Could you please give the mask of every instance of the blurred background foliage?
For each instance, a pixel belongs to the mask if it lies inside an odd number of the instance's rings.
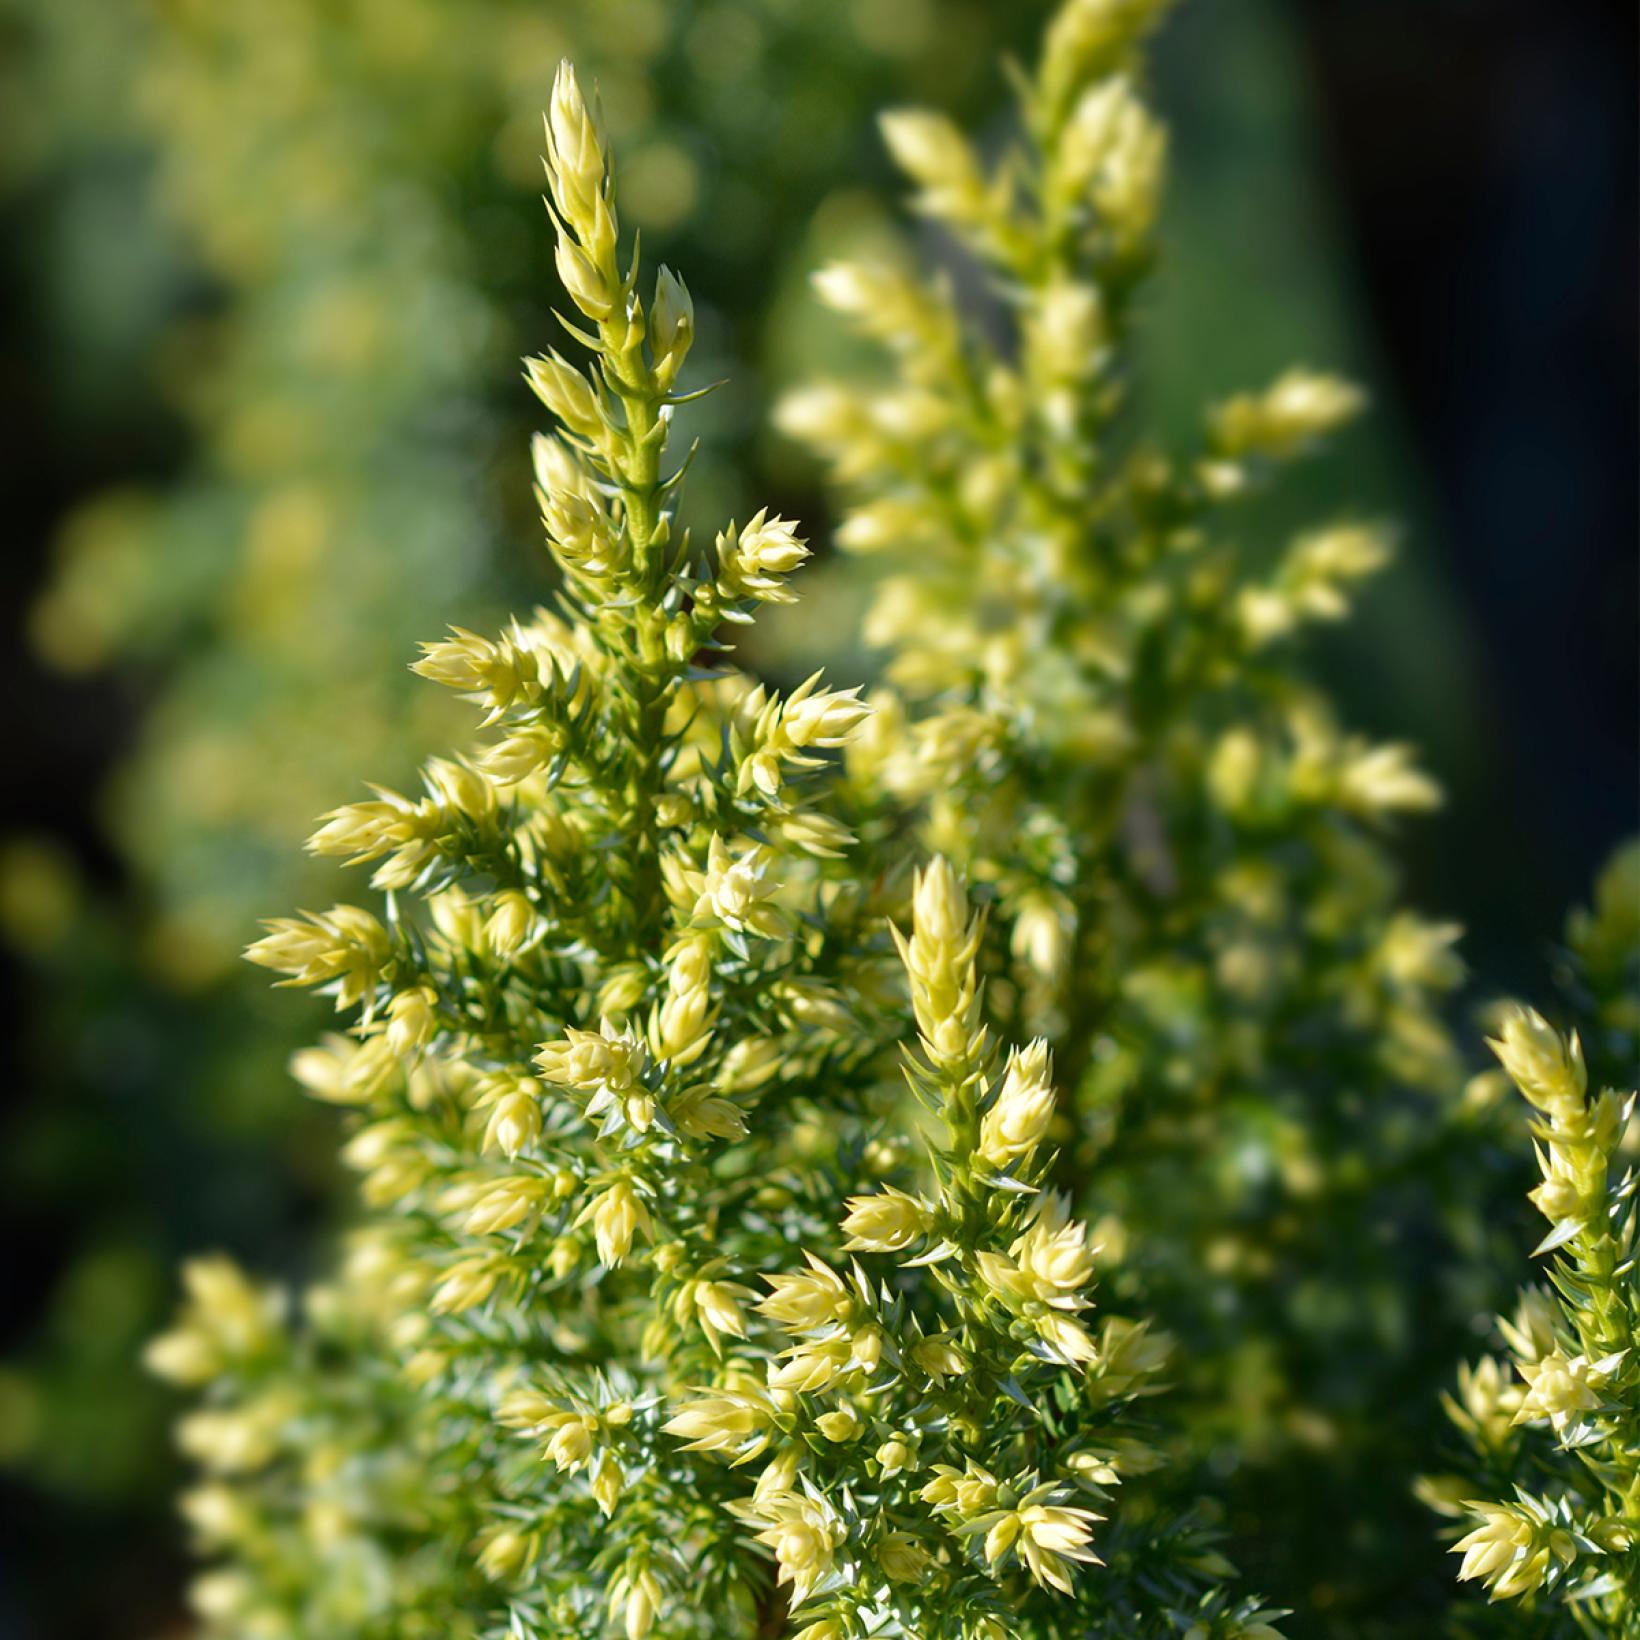
[[[260,915],[326,899],[329,871],[298,850],[316,814],[356,795],[360,769],[399,783],[448,732],[449,702],[405,671],[416,640],[538,601],[547,587],[525,472],[526,432],[539,421],[516,360],[552,342],[550,228],[539,202],[540,107],[562,53],[596,79],[623,155],[622,208],[651,258],[685,269],[701,318],[693,385],[729,378],[706,402],[689,514],[701,531],[767,502],[827,536],[816,472],[766,429],[771,401],[839,345],[805,288],[820,261],[885,241],[895,188],[872,119],[880,106],[925,101],[980,129],[1001,116],[995,61],[1037,34],[1037,0],[0,0],[0,274],[5,294],[0,406],[9,421],[6,692],[17,708],[0,879],[14,1053],[0,1167],[14,1253],[0,1373],[0,1635],[156,1634],[177,1620],[164,1398],[133,1373],[134,1351],[166,1310],[176,1256],[213,1245],[298,1273],[331,1201],[331,1124],[302,1105],[282,1067],[316,1017],[236,962]],[[1323,664],[1362,728],[1421,741],[1453,801],[1409,846],[1415,900],[1468,923],[1477,995],[1536,981],[1563,907],[1634,812],[1631,245],[1623,148],[1634,53],[1575,4],[1556,26],[1505,3],[1483,25],[1461,4],[1191,0],[1162,39],[1156,100],[1175,131],[1165,264],[1148,317],[1146,395],[1163,429],[1193,424],[1203,398],[1264,381],[1294,358],[1364,378],[1379,412],[1285,494],[1294,519],[1347,507],[1404,522],[1404,552]],[[823,563],[801,609],[756,658],[788,682],[821,658],[866,677],[871,657],[849,650],[857,589]],[[54,1574],[45,1544],[74,1541]]]

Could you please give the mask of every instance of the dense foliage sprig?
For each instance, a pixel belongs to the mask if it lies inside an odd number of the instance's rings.
[[[839,17],[777,0],[248,0],[107,8],[98,0],[0,0],[6,130],[0,187],[34,256],[18,299],[53,315],[32,366],[62,387],[60,439],[84,453],[29,625],[41,663],[126,703],[75,764],[100,786],[97,827],[119,869],[82,871],[57,842],[14,837],[0,849],[0,931],[41,995],[27,1010],[38,1065],[6,1187],[91,1194],[65,1225],[50,1301],[5,1359],[28,1409],[0,1440],[23,1484],[93,1500],[118,1551],[140,1566],[169,1527],[163,1466],[165,1395],[128,1388],[130,1357],[168,1304],[170,1238],[243,1244],[319,1186],[326,1122],[287,1099],[280,1067],[316,1027],[314,1010],[270,999],[234,955],[255,915],[340,894],[334,862],[290,848],[291,836],[365,772],[402,786],[426,752],[464,733],[460,703],[410,676],[401,658],[452,614],[484,631],[541,596],[529,515],[527,406],[511,365],[537,323],[543,286],[532,207],[543,95],[566,52],[597,74],[624,146],[623,217],[655,259],[688,264],[704,335],[691,364],[705,381],[752,354],[768,313],[809,262],[805,226],[846,177],[863,122],[891,87],[931,80],[989,99],[989,64],[1044,1],[937,30],[933,8],[858,8]],[[722,394],[701,418],[691,486],[726,514],[760,491],[753,395]],[[35,1595],[65,1627],[76,1603],[103,1597],[40,1563]],[[203,1170],[215,1186],[178,1207],[175,1189]]]
[[[875,572],[865,633],[888,657],[875,717],[847,753],[858,782],[922,810],[922,835],[994,896],[983,959],[999,1029],[1051,1042],[1062,1082],[1059,1172],[1114,1253],[1132,1236],[1128,1270],[1186,1341],[1201,1415],[1198,1451],[1247,1475],[1246,1527],[1267,1537],[1272,1508],[1294,1508],[1272,1551],[1317,1603],[1381,1611],[1398,1550],[1345,1542],[1330,1521],[1376,1485],[1387,1425],[1418,1441],[1397,1410],[1407,1357],[1440,1342],[1412,1314],[1439,1235],[1429,1205],[1473,1234],[1474,1183],[1459,1164],[1478,1113],[1460,1102],[1464,1068],[1440,1010],[1462,975],[1454,926],[1400,907],[1383,835],[1399,817],[1435,807],[1440,793],[1405,748],[1352,735],[1304,673],[1295,640],[1346,613],[1357,587],[1390,557],[1384,528],[1345,517],[1272,550],[1241,506],[1360,411],[1363,395],[1342,380],[1301,368],[1211,409],[1196,447],[1175,455],[1147,435],[1139,411],[1136,318],[1155,251],[1167,136],[1140,96],[1145,41],[1163,3],[1064,6],[1033,75],[1018,77],[1018,136],[988,160],[941,114],[899,111],[882,122],[890,149],[916,186],[915,209],[943,228],[964,281],[923,278],[898,265],[836,265],[817,275],[818,294],[890,355],[888,380],[820,381],[784,403],[783,426],[825,456],[848,505],[837,539]],[[976,313],[976,282],[994,301]]]
[[[92,4],[17,2],[19,35],[52,40],[60,72],[31,61],[19,89],[73,148],[36,179],[39,204],[75,230],[40,240],[42,257],[85,249],[122,294],[152,303],[144,333],[100,353],[93,379],[180,445],[154,490],[100,493],[68,521],[34,634],[56,664],[141,671],[142,721],[117,771],[106,817],[137,899],[116,918],[83,906],[32,853],[0,858],[0,899],[44,909],[53,1007],[35,1019],[51,1071],[17,1164],[48,1157],[96,1207],[74,1218],[94,1252],[60,1282],[56,1314],[14,1379],[6,1447],[51,1489],[141,1494],[157,1513],[165,1480],[153,1446],[164,1397],[129,1392],[131,1345],[162,1301],[157,1224],[209,1243],[251,1244],[280,1175],[271,1146],[296,1159],[307,1191],[328,1114],[292,1108],[276,1067],[314,1025],[314,1008],[263,1000],[256,973],[222,983],[251,912],[336,897],[334,857],[290,850],[291,832],[366,769],[402,788],[425,748],[457,743],[461,706],[396,663],[448,613],[495,637],[493,612],[534,596],[521,482],[473,483],[474,473],[526,468],[510,359],[538,307],[527,205],[542,85],[564,47],[598,71],[623,143],[622,221],[689,274],[705,346],[690,355],[696,381],[756,347],[769,381],[835,342],[790,302],[791,269],[863,217],[863,112],[884,96],[934,98],[948,114],[988,113],[996,82],[989,65],[1032,32],[1043,1],[803,7],[786,0],[535,0],[176,3],[90,18]],[[1139,298],[1160,347],[1124,421],[1166,398],[1167,359],[1192,380],[1212,379],[1272,323],[1325,358],[1330,266],[1315,255],[1300,100],[1280,96],[1283,20],[1258,6],[1198,11],[1174,60],[1214,62],[1185,92],[1197,141],[1170,209],[1171,275]],[[1260,1583],[1302,1595],[1320,1520],[1304,1465],[1329,1425],[1263,1366],[1274,1350],[1269,1304],[1237,1315],[1231,1399],[1193,1339],[1171,1370],[1211,1394],[1214,1468],[1259,1458],[1257,1481],[1233,1480],[1241,1538],[1293,1546]],[[690,488],[716,515],[755,507],[758,451],[742,449],[756,396],[740,392],[709,405]],[[1404,1540],[1370,1527],[1404,1479],[1376,1461],[1350,1478],[1347,1567],[1378,1608],[1385,1562],[1405,1563]],[[1104,1302],[1150,1315],[1135,1266],[1170,1257],[1106,1210],[1130,1191],[1112,1173],[1076,1211],[1096,1217]],[[818,600],[785,629],[760,624],[748,649],[788,683],[828,656],[841,625]],[[1257,1099],[1237,1102],[1234,1154],[1259,1167],[1272,1148]],[[1377,1359],[1352,1327],[1304,1365],[1356,1376]],[[120,159],[106,171],[72,110],[78,100],[117,126]],[[1009,919],[993,910],[983,958],[991,1012],[1014,1007],[994,954]],[[1229,201],[1258,231],[1213,234],[1208,254],[1181,256]],[[1207,1092],[1183,1142],[1204,1156],[1226,1108]],[[53,301],[107,308],[85,270],[52,279]],[[1186,1050],[1135,1068],[1132,1088],[1162,1069],[1175,1108]],[[131,245],[128,214],[150,203],[167,246]],[[1220,1302],[1225,1275],[1186,1269],[1190,1305]],[[1060,1182],[1080,1189],[1088,1176],[1059,1127]],[[129,252],[112,277],[95,254],[111,232]],[[1411,1200],[1454,1200],[1410,1168]],[[128,1558],[143,1554],[127,1518],[108,1520]],[[1003,1037],[1024,1040],[1042,1023],[998,1015]],[[793,672],[782,643],[795,632],[814,658]],[[1218,1058],[1219,1017],[1187,1023]],[[1229,286],[1236,324],[1202,325]],[[964,307],[984,306],[984,290],[958,270]],[[1329,1217],[1297,1203],[1294,1235]],[[71,1622],[63,1584],[38,1598]],[[1272,1274],[1290,1282],[1308,1255],[1295,1250]],[[155,254],[181,256],[168,278],[146,272]],[[1277,1439],[1300,1465],[1262,1462]],[[1383,663],[1442,644],[1384,648]],[[1077,1060],[1056,1035],[1062,1082]],[[1198,1198],[1167,1183],[1180,1216]],[[179,419],[153,417],[156,386]],[[207,1172],[212,1189],[171,1194]],[[1337,1299],[1317,1281],[1306,1303]]]
[[[1444,1398],[1448,1416],[1466,1445],[1466,1471],[1425,1477],[1418,1488],[1427,1503],[1456,1521],[1461,1578],[1482,1583],[1490,1598],[1539,1615],[1546,1634],[1627,1635],[1640,1631],[1640,1296],[1634,1261],[1634,1092],[1593,1091],[1578,1030],[1562,1034],[1533,1009],[1510,1004],[1491,1045],[1507,1077],[1528,1103],[1540,1180],[1529,1199],[1550,1227],[1533,1252],[1552,1256],[1546,1283],[1524,1289],[1514,1314],[1495,1322],[1504,1350],[1459,1369],[1457,1395]],[[1631,845],[1616,857],[1597,886],[1595,908],[1572,916],[1568,931],[1573,971],[1584,977],[1575,990],[1613,1063],[1633,1077],[1637,1041],[1635,1009],[1640,993],[1640,847]]]
[[[200,1582],[199,1606],[217,1632],[263,1636],[624,1633],[962,1637],[1167,1634],[1267,1637],[1272,1614],[1222,1588],[1230,1572],[1190,1513],[1120,1503],[1119,1484],[1162,1461],[1131,1404],[1157,1386],[1166,1345],[1140,1321],[1090,1318],[1093,1249],[1047,1178],[1053,1097],[1043,1043],[1001,1055],[985,1019],[978,962],[984,920],[941,858],[916,878],[902,992],[888,927],[911,886],[890,826],[875,863],[854,856],[856,823],[885,818],[825,755],[858,734],[868,713],[852,691],[767,692],[727,664],[721,635],[787,590],[807,551],[790,524],[761,512],[699,554],[675,527],[665,452],[694,321],[686,289],[664,268],[647,303],[621,254],[612,174],[598,119],[565,65],[548,118],[550,206],[586,369],[555,353],[530,363],[529,379],[560,425],[534,452],[542,516],[565,586],[559,605],[490,639],[461,629],[425,648],[416,670],[476,702],[491,736],[468,756],[428,763],[420,798],[384,789],[327,817],[311,847],[373,867],[382,911],[351,905],[274,923],[248,954],[296,985],[321,987],[355,1023],[296,1061],[309,1090],[354,1112],[346,1154],[371,1212],[337,1281],[310,1294],[304,1326],[281,1328],[273,1301],[217,1262],[194,1266],[183,1323],[150,1352],[158,1370],[207,1390],[183,1442],[216,1479],[189,1497],[188,1515],[225,1564]]]
[[[602,121],[565,67],[547,116],[549,203],[578,352],[531,359],[526,375],[558,426],[533,446],[539,504],[562,587],[553,604],[491,636],[455,627],[413,669],[479,708],[484,740],[425,766],[419,795],[384,788],[325,817],[312,852],[370,868],[379,900],[272,923],[251,959],[332,996],[348,1024],[294,1063],[311,1093],[345,1109],[366,1212],[336,1278],[308,1292],[299,1317],[221,1260],[191,1266],[183,1320],[150,1354],[158,1371],[205,1392],[182,1441],[208,1473],[185,1510],[216,1565],[196,1591],[212,1632],[249,1636],[737,1635],[812,1640],[1270,1636],[1278,1614],[1239,1594],[1197,1494],[1228,1475],[1232,1531],[1315,1613],[1395,1633],[1399,1508],[1423,1425],[1404,1384],[1458,1327],[1431,1254],[1485,1239],[1469,1147],[1504,1114],[1491,1077],[1468,1083],[1441,1008],[1462,975],[1453,929],[1400,907],[1382,832],[1439,797],[1404,748],[1350,735],[1303,672],[1292,639],[1336,618],[1389,552],[1384,531],[1347,519],[1271,550],[1236,507],[1360,408],[1348,384],[1304,370],[1212,409],[1195,448],[1165,453],[1141,431],[1132,340],[1159,207],[1166,138],[1137,91],[1158,2],[1067,0],[1019,94],[1019,135],[987,162],[942,115],[897,112],[884,128],[919,202],[983,272],[993,311],[890,267],[833,266],[820,293],[891,352],[888,384],[820,385],[788,403],[784,423],[826,452],[852,501],[840,542],[883,564],[867,632],[889,655],[884,688],[772,691],[735,666],[729,641],[809,557],[794,525],[762,509],[700,550],[675,518],[684,466],[667,455],[695,319],[683,282],[625,260]],[[1612,1180],[1627,1107],[1585,1100],[1580,1053],[1522,1014],[1501,1033],[1503,1061],[1536,1109],[1562,1314],[1536,1299],[1506,1333],[1527,1389],[1507,1390],[1496,1363],[1466,1376],[1457,1420],[1485,1449],[1486,1485],[1429,1482],[1425,1496],[1466,1517],[1464,1574],[1586,1626],[1629,1621],[1633,1444],[1627,1433],[1630,1183]],[[1606,889],[1571,941],[1607,1056],[1633,1035],[1623,887]],[[1497,1433],[1500,1407],[1553,1447]]]

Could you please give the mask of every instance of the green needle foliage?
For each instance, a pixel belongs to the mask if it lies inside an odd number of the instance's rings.
[[[1017,76],[1018,136],[987,157],[938,113],[890,113],[883,130],[961,279],[921,277],[901,265],[835,265],[817,276],[818,294],[888,353],[887,379],[820,381],[784,403],[783,426],[827,458],[848,510],[837,539],[876,571],[865,633],[888,657],[874,720],[847,755],[858,784],[921,814],[921,837],[989,890],[994,904],[982,955],[999,1030],[1052,1043],[1062,1088],[1059,1172],[1128,1282],[1186,1342],[1196,1455],[1231,1482],[1237,1525],[1262,1543],[1264,1579],[1315,1608],[1392,1625],[1414,1520],[1404,1490],[1425,1434],[1403,1405],[1408,1368],[1435,1372],[1458,1335],[1419,1314],[1420,1292],[1439,1294],[1441,1247],[1450,1233],[1477,1239],[1476,1182],[1463,1163],[1483,1116],[1460,1099],[1466,1072],[1440,1010],[1462,975],[1454,927],[1401,907],[1384,833],[1440,799],[1405,747],[1354,736],[1304,673],[1298,639],[1347,613],[1355,588],[1391,555],[1384,528],[1346,517],[1272,545],[1256,504],[1278,473],[1357,415],[1363,397],[1346,382],[1302,368],[1210,409],[1194,447],[1168,451],[1146,432],[1136,342],[1162,194],[1167,136],[1140,96],[1145,38],[1166,7],[1148,3],[1064,6],[1034,74]],[[974,285],[993,299],[976,317]]]
[[[190,301],[154,343],[153,388],[187,427],[189,464],[157,490],[101,493],[75,513],[55,547],[55,573],[32,623],[44,656],[70,673],[121,665],[158,695],[121,770],[110,826],[156,905],[143,953],[154,972],[194,987],[218,981],[249,918],[328,879],[290,857],[287,840],[369,756],[396,778],[454,730],[443,701],[406,687],[396,660],[450,606],[501,613],[533,590],[532,567],[511,547],[528,521],[522,484],[484,485],[475,475],[518,468],[524,446],[509,369],[542,291],[526,207],[537,173],[540,100],[556,60],[570,52],[596,72],[627,145],[626,213],[651,248],[689,257],[707,292],[709,370],[750,353],[782,267],[800,258],[809,216],[851,166],[851,148],[871,102],[908,76],[988,91],[989,63],[1020,27],[961,0],[941,0],[947,27],[914,0],[894,19],[827,16],[791,0],[311,0],[179,1],[105,16],[100,0],[0,0],[0,14],[22,39],[41,36],[41,61],[14,100],[46,122],[80,96],[153,168],[150,208],[175,234],[210,302]],[[743,494],[749,414],[725,395],[702,422],[701,478],[719,493]],[[340,687],[354,704],[343,722],[331,709]]]
[[[564,67],[547,117],[549,198],[571,345],[526,365],[557,429],[532,447],[538,501],[559,580],[553,603],[489,636],[453,627],[412,668],[481,712],[482,740],[325,817],[309,848],[370,871],[377,900],[272,923],[251,960],[334,998],[345,1027],[295,1058],[297,1080],[344,1113],[365,1210],[335,1277],[308,1290],[297,1313],[219,1259],[191,1265],[182,1320],[150,1350],[156,1370],[203,1393],[181,1440],[205,1473],[184,1509],[213,1568],[194,1593],[210,1633],[263,1640],[624,1634],[806,1640],[1272,1636],[1279,1613],[1240,1593],[1220,1541],[1332,1633],[1405,1634],[1442,1604],[1439,1559],[1409,1485],[1439,1419],[1430,1394],[1491,1291],[1488,1143],[1509,1119],[1495,1075],[1470,1079],[1443,1014],[1462,975],[1453,928],[1401,905],[1386,834],[1440,797],[1405,749],[1353,735],[1305,672],[1298,639],[1339,618],[1391,549],[1384,529],[1350,517],[1271,543],[1259,497],[1362,406],[1349,384],[1303,368],[1211,408],[1183,451],[1148,436],[1136,338],[1161,202],[1167,139],[1141,97],[1145,45],[1164,0],[1066,0],[1017,90],[1017,125],[984,156],[941,114],[899,111],[883,127],[950,268],[943,279],[852,263],[821,272],[819,293],[889,354],[887,380],[821,382],[787,401],[782,423],[825,455],[848,502],[838,541],[878,567],[865,633],[887,656],[881,688],[770,690],[737,665],[729,640],[764,608],[792,603],[806,543],[767,508],[696,545],[676,517],[687,455],[670,444],[696,319],[683,282],[624,251],[602,119]],[[1462,1577],[1596,1634],[1632,1626],[1635,1480],[1627,1102],[1587,1098],[1581,1048],[1520,1013],[1499,1034],[1504,1067],[1535,1109],[1555,1284],[1503,1330],[1525,1388],[1494,1362],[1466,1373],[1453,1412],[1481,1467],[1421,1489],[1461,1522]],[[1602,1075],[1634,1053],[1635,855],[1572,926],[1566,972]]]
[[[598,120],[565,65],[548,116],[550,207],[585,369],[554,353],[528,367],[559,428],[534,446],[539,502],[563,588],[558,605],[489,639],[461,630],[426,646],[415,670],[477,703],[490,735],[466,756],[427,764],[420,798],[385,789],[328,816],[313,849],[369,864],[382,902],[274,922],[248,954],[292,983],[329,993],[352,1026],[298,1058],[298,1079],[352,1114],[346,1149],[369,1211],[337,1279],[308,1293],[300,1324],[224,1262],[193,1265],[183,1319],[150,1350],[157,1371],[205,1390],[181,1437],[209,1477],[184,1505],[204,1547],[223,1556],[195,1591],[210,1632],[261,1637],[654,1634],[1001,1640],[1002,1636],[1272,1636],[1271,1613],[1224,1587],[1232,1573],[1193,1514],[1161,1505],[1142,1480],[1167,1459],[1134,1404],[1158,1387],[1167,1344],[1140,1320],[1092,1314],[1093,1248],[1050,1179],[1055,1102],[1047,1047],[992,1031],[980,968],[986,919],[942,857],[913,876],[882,802],[826,754],[857,737],[868,714],[853,690],[769,693],[729,665],[722,635],[788,591],[806,550],[790,524],[761,512],[701,553],[673,523],[679,478],[665,458],[694,317],[684,285],[663,268],[647,301],[620,255],[613,178]]]
[[[130,1564],[147,1561],[140,1533],[165,1531],[164,1396],[125,1393],[129,1357],[163,1313],[174,1247],[267,1236],[338,1200],[327,1122],[286,1097],[280,1068],[317,1023],[233,960],[246,928],[270,907],[327,903],[341,892],[334,861],[290,849],[290,838],[364,772],[403,785],[426,753],[463,733],[460,704],[409,675],[402,657],[452,615],[484,630],[543,595],[529,512],[527,403],[514,371],[551,288],[537,245],[541,101],[563,55],[595,71],[623,143],[623,219],[654,256],[690,268],[702,332],[690,364],[704,382],[757,353],[773,306],[807,263],[810,219],[855,176],[872,109],[895,87],[938,85],[969,108],[992,98],[991,64],[1045,0],[999,10],[971,0],[815,7],[798,0],[189,0],[112,7],[100,0],[0,0],[0,183],[25,271],[40,285],[32,357],[53,405],[78,406],[61,446],[88,451],[30,625],[41,659],[123,702],[94,819],[114,857],[90,876],[28,840],[0,843],[0,932],[44,997],[29,1010],[35,1085],[7,1147],[5,1190],[58,1206],[64,1272],[44,1317],[0,1367],[0,1462],[54,1496],[92,1499]],[[759,489],[753,394],[719,394],[697,418],[691,492],[725,515]],[[33,1597],[64,1627],[91,1589],[42,1572]],[[115,485],[134,451],[155,471]]]
[[[164,1303],[169,1246],[263,1244],[269,1265],[289,1264],[297,1216],[338,1206],[327,1113],[292,1105],[278,1068],[319,1023],[230,960],[253,915],[272,907],[328,904],[340,894],[335,858],[290,849],[295,830],[367,772],[403,789],[426,750],[459,742],[462,706],[400,665],[413,643],[454,617],[484,633],[540,597],[514,359],[544,292],[531,207],[543,86],[566,51],[599,80],[622,151],[622,220],[651,256],[688,269],[699,316],[691,386],[756,355],[762,379],[691,410],[690,492],[703,517],[747,516],[767,493],[795,508],[790,452],[756,433],[758,396],[836,349],[793,275],[822,245],[867,244],[879,231],[870,109],[892,94],[970,119],[996,102],[995,63],[1034,32],[1046,0],[838,0],[392,0],[181,0],[114,11],[97,0],[0,0],[18,38],[50,49],[19,61],[4,172],[30,165],[53,231],[24,234],[29,257],[89,252],[52,277],[52,333],[75,337],[82,375],[151,423],[155,397],[171,407],[179,466],[148,487],[98,492],[68,520],[33,631],[44,656],[68,670],[118,668],[143,704],[100,811],[128,882],[117,912],[29,850],[0,851],[0,918],[13,938],[29,905],[51,1010],[37,1019],[41,1085],[13,1151],[16,1188],[73,1200],[61,1230],[84,1246],[42,1332],[0,1376],[0,1448],[29,1481],[114,1501],[143,1479],[156,1513],[169,1486],[159,1452],[165,1396],[128,1394],[127,1363]],[[1227,359],[1263,355],[1272,329],[1331,358],[1328,258],[1316,256],[1305,138],[1277,7],[1257,4],[1197,13],[1177,61],[1212,61],[1186,93],[1200,131],[1168,214],[1176,278],[1135,299],[1161,321],[1143,411],[1192,396],[1178,381],[1235,379]],[[1240,1330],[1229,1401],[1207,1356],[1197,1410],[1214,1409],[1213,1472],[1260,1457],[1258,1480],[1234,1479],[1232,1526],[1249,1542],[1272,1516],[1296,1520],[1291,1561],[1314,1576],[1310,1473],[1285,1469],[1279,1510],[1265,1451],[1326,1430],[1284,1391],[1264,1323],[1226,1316]],[[1226,1278],[1178,1267],[1184,1239],[1126,1240],[1112,1205],[1147,1189],[1111,1175],[1077,1211],[1095,1214],[1105,1294],[1138,1315],[1154,1313],[1136,1265],[1172,1261],[1184,1301],[1208,1308]],[[793,627],[759,622],[745,651],[788,685],[833,656],[843,623],[817,587]],[[1287,1141],[1260,1099],[1216,1100],[1214,1080],[1188,1115],[1199,1147],[1232,1115],[1238,1144],[1214,1152],[1260,1169]],[[1045,1027],[1019,1017],[994,950],[1013,913],[988,922],[986,1002],[1002,1040],[1026,1040]],[[1149,1038],[1176,1112],[1193,1052],[1183,1027],[1170,1053]],[[141,294],[146,321],[117,348],[92,320]],[[1383,1562],[1339,1541],[1336,1559],[1366,1591],[1380,1586]],[[78,177],[89,131],[123,156],[113,173]],[[873,848],[906,827],[869,800],[860,827]],[[1081,1192],[1091,1177],[1060,1127],[1060,1183]],[[127,1559],[144,1559],[133,1521],[104,1514]],[[65,1624],[83,1584],[34,1597]],[[1221,1203],[1207,1198],[1189,1244],[1212,1245]],[[1217,286],[1235,286],[1235,326],[1213,325]],[[1225,1014],[1188,1024],[1214,1056]],[[1077,1079],[1076,1048],[1056,1034],[1061,1083]],[[1403,1502],[1399,1478],[1349,1482]],[[1375,482],[1356,434],[1350,482]],[[1302,1594],[1289,1565],[1255,1581]],[[1437,640],[1396,645],[1386,656],[1447,651]],[[1458,1346],[1427,1338],[1440,1375]]]
[[[1540,1180],[1529,1199],[1550,1227],[1533,1252],[1547,1261],[1547,1282],[1524,1289],[1512,1317],[1495,1318],[1502,1351],[1460,1368],[1456,1395],[1444,1397],[1448,1416],[1464,1441],[1463,1470],[1424,1478],[1418,1488],[1426,1503],[1455,1520],[1461,1579],[1476,1581],[1509,1611],[1495,1632],[1522,1632],[1519,1612],[1533,1613],[1534,1633],[1597,1636],[1640,1634],[1640,1289],[1634,1261],[1635,1095],[1591,1080],[1580,1031],[1559,1032],[1534,1010],[1511,1004],[1491,1045],[1511,1083],[1527,1101]],[[1640,985],[1640,846],[1630,845],[1613,860],[1597,886],[1594,908],[1574,914],[1568,926],[1568,989],[1595,1045],[1595,1069],[1634,1077]]]

